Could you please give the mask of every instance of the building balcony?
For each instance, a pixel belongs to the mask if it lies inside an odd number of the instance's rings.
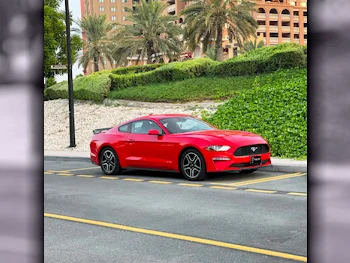
[[[295,33],[299,34],[300,30],[299,27],[294,27],[294,30],[293,28],[294,33]]]
[[[290,43],[291,41],[291,39],[289,38],[282,38],[282,43]]]
[[[307,39],[304,39],[304,43],[306,46],[307,42]]]
[[[294,16],[293,19],[294,22],[299,22],[299,16]]]
[[[290,32],[291,31],[291,27],[289,26],[282,26],[282,32]]]
[[[304,16],[303,18],[305,23],[307,23],[307,16]]]
[[[272,21],[278,21],[278,14],[269,14],[269,20]]]
[[[270,37],[270,44],[278,44],[278,41],[279,43],[278,37]]]
[[[270,32],[278,32],[278,26],[269,26]]]
[[[290,18],[290,14],[282,14],[281,17],[283,21],[289,21],[291,17]]]
[[[258,29],[256,30],[259,32],[266,32],[266,25],[259,25]]]
[[[264,13],[258,13],[257,16],[257,20],[265,20],[266,18],[266,14]]]
[[[170,5],[168,7],[168,13],[175,12],[176,10],[176,5],[174,4]]]
[[[306,33],[307,35],[307,28],[304,27],[304,31],[303,29],[305,35]]]

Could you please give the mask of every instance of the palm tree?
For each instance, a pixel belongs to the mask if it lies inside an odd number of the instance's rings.
[[[215,47],[210,46],[207,50],[205,56],[206,57],[211,59],[215,61],[216,59],[216,51]]]
[[[222,40],[223,40],[223,29],[225,25],[227,26],[228,34],[237,41],[238,45],[241,46],[243,41],[252,35],[255,35],[258,25],[251,13],[255,10],[255,4],[248,0],[198,0],[183,10],[182,14],[185,18],[185,27],[184,38],[187,42],[188,47],[192,50],[203,40],[203,52],[205,53],[210,42],[215,40],[216,58],[219,62],[223,60]],[[190,2],[193,0],[182,0],[185,2]]]
[[[110,22],[106,22],[106,16],[104,15],[101,16],[95,15],[91,16],[86,16],[81,20],[77,20],[75,23],[81,28],[73,31],[81,31],[86,34],[86,39],[84,42],[84,53],[81,57],[79,62],[79,66],[82,65],[85,71],[89,63],[92,59],[93,63],[95,72],[99,71],[99,63],[101,63],[104,70],[104,61],[107,59],[110,63],[112,67],[113,65],[112,48],[110,38],[108,37],[108,33],[112,32],[114,23]]]
[[[246,42],[244,42],[243,46],[241,48],[241,53],[250,52],[250,51],[258,49],[263,47],[264,46],[264,42],[265,41],[261,40],[258,42],[257,43],[257,38],[255,35],[254,40],[250,40]]]
[[[120,28],[116,32],[114,38],[116,46],[115,52],[113,56],[117,64],[126,64],[128,57],[138,56],[137,63],[141,59],[147,58],[147,63],[152,64],[152,57],[156,57],[158,53],[166,55],[169,58],[181,53],[183,49],[183,45],[179,37],[181,35],[182,31],[181,27],[175,24],[176,17],[168,15],[162,15],[167,8],[166,4],[158,0],[141,0],[139,4],[133,9],[126,8],[126,10],[130,15],[126,17],[127,20],[132,22],[132,25],[120,25]]]

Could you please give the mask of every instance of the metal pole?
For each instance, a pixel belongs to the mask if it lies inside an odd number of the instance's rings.
[[[69,0],[65,0],[66,23],[66,27],[67,55],[68,80],[68,86],[69,108],[69,113],[70,135],[70,147],[74,147],[76,146],[75,141],[75,134],[74,113],[74,103],[73,90],[72,69],[71,49],[70,34],[70,21],[69,4]]]

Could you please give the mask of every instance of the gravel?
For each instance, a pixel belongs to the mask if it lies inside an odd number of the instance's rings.
[[[76,148],[68,148],[69,144],[69,123],[68,100],[63,99],[44,101],[44,150],[55,151],[66,151],[89,152],[89,145],[93,129],[100,128],[112,127],[131,119],[145,115],[152,114],[181,113],[194,115],[200,117],[203,110],[213,112],[221,102],[212,102],[210,101],[179,104],[165,103],[152,103],[125,101],[105,101],[102,105],[84,101],[75,101],[74,107],[75,111]]]

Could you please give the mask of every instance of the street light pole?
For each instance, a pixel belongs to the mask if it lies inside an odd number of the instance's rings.
[[[73,90],[72,69],[71,49],[70,28],[70,21],[69,4],[69,0],[65,0],[66,23],[66,27],[67,55],[68,80],[68,86],[69,108],[69,113],[70,135],[70,146],[68,147],[74,147],[76,146],[75,141],[75,134],[74,113],[74,101]]]

